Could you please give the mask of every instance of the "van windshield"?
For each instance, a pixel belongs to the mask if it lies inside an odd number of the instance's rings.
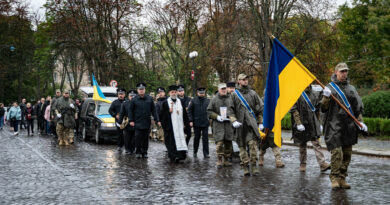
[[[99,103],[97,109],[96,113],[98,114],[96,115],[106,115],[110,113],[108,111],[111,104],[105,103]]]

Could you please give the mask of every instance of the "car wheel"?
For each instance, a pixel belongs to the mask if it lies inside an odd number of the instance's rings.
[[[82,137],[83,141],[88,141],[88,137],[86,133],[86,126],[84,122],[82,130]]]
[[[102,140],[100,136],[100,132],[98,127],[96,127],[95,130],[95,140],[97,144],[101,144],[102,142]]]

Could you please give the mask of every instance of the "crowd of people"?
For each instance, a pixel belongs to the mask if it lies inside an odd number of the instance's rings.
[[[280,149],[274,142],[272,130],[268,132],[265,138],[260,136],[259,130],[264,130],[262,119],[264,105],[263,100],[248,84],[248,75],[240,74],[235,82],[219,83],[217,92],[211,99],[207,98],[206,88],[202,87],[197,88],[196,96],[192,98],[185,95],[185,85],[170,85],[167,90],[160,86],[156,91],[156,99],[146,93],[147,84],[143,83],[138,83],[135,89],[126,90],[122,88],[117,89],[118,100],[113,101],[109,109],[109,114],[114,117],[117,131],[117,150],[121,153],[123,147],[126,154],[135,154],[136,158],[148,158],[149,138],[152,130],[156,130],[157,138],[164,142],[169,158],[173,163],[179,163],[187,158],[188,152],[188,145],[193,134],[193,157],[197,158],[200,141],[202,141],[202,152],[205,159],[209,158],[209,126],[216,145],[217,169],[232,166],[233,142],[238,143],[240,163],[244,176],[260,175],[259,166],[263,166],[265,153],[268,148],[272,149],[275,159],[275,166],[282,169],[285,165],[282,160]],[[346,181],[348,167],[351,160],[352,146],[357,143],[357,138],[360,131],[367,131],[367,126],[362,122],[363,104],[355,88],[349,84],[348,75],[349,69],[345,63],[341,63],[336,66],[330,82],[319,95],[314,93],[311,86],[306,89],[290,111],[292,118],[293,140],[299,147],[300,171],[306,172],[307,142],[311,141],[321,173],[331,168],[330,177],[332,189],[343,188],[347,189],[351,187]],[[80,99],[75,103],[69,97],[69,91],[65,91],[63,97],[58,89],[55,98],[43,98],[33,106],[24,99],[19,106],[16,101],[8,112],[6,119],[12,122],[15,136],[17,135],[19,127],[27,128],[29,135],[34,133],[34,119],[38,119],[38,130],[42,133],[50,133],[57,134],[59,145],[68,145],[73,143],[74,129],[78,130],[78,117],[81,107]],[[360,120],[360,128],[331,97],[331,95],[343,102],[350,112]],[[319,139],[322,134],[325,138],[326,145],[331,154],[331,164],[327,163],[321,149]],[[4,115],[4,105],[0,104],[0,120]],[[319,117],[321,112],[325,118]]]

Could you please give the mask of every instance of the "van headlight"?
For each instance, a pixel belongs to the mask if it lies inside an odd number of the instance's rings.
[[[101,123],[101,127],[115,127],[115,123]]]

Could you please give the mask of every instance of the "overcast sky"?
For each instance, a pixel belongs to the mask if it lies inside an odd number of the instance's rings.
[[[43,18],[44,16],[44,9],[42,8],[44,4],[47,1],[45,0],[27,0],[25,1],[30,2],[31,8],[31,9],[33,12],[39,10]],[[337,6],[344,4],[346,2],[351,2],[351,0],[335,0],[337,4]],[[142,0],[139,1],[142,2]]]

